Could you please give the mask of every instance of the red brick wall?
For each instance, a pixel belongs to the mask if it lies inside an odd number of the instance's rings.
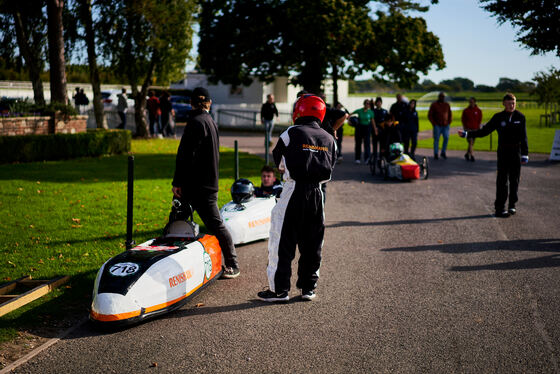
[[[50,133],[64,133],[71,134],[75,133],[86,132],[87,122],[87,116],[83,115],[68,117],[58,114],[56,114],[50,123]]]
[[[86,132],[87,120],[87,116],[81,116],[65,117],[61,115],[56,115],[54,118],[50,117],[14,117],[0,118],[0,136],[31,135],[41,135],[55,133],[75,133]]]
[[[9,117],[5,118],[0,118],[0,136],[30,135],[41,135],[49,133],[49,123],[50,117]]]

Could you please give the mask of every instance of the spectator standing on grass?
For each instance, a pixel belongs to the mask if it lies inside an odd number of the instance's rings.
[[[362,144],[363,142],[364,154],[364,162],[367,162],[370,156],[370,146],[371,140],[370,140],[372,131],[376,131],[374,116],[374,112],[370,108],[370,101],[366,98],[363,103],[363,107],[352,112],[352,115],[357,115],[358,119],[358,125],[355,126],[355,163],[360,165],[361,161]]]
[[[450,106],[445,100],[445,93],[440,91],[437,101],[433,102],[430,106],[428,114],[428,118],[433,127],[433,137],[434,141],[433,145],[434,151],[434,159],[438,159],[439,138],[443,135],[443,143],[441,151],[441,156],[443,159],[447,159],[446,152],[449,136],[449,131],[452,120],[452,114]]]
[[[278,118],[279,113],[276,106],[274,100],[274,96],[268,93],[266,102],[262,104],[260,113],[261,119],[261,123],[265,126],[265,130],[269,140],[269,143],[272,138],[272,136],[274,125],[274,117]]]
[[[472,131],[480,129],[481,124],[483,115],[481,110],[476,104],[476,100],[473,96],[469,100],[469,106],[463,110],[462,115],[462,120],[463,130],[468,131]],[[464,156],[467,161],[475,161],[473,154],[473,147],[475,139],[473,138],[467,138],[468,146],[467,152]]]
[[[526,131],[526,123],[525,116],[520,112],[516,110],[516,98],[513,94],[509,93],[504,96],[503,101],[504,111],[495,114],[485,126],[478,130],[469,131],[459,130],[459,135],[468,139],[486,136],[496,130],[498,133],[497,168],[495,209],[496,217],[506,217],[516,214],[516,204],[518,200],[518,189],[520,177],[521,164],[527,164],[529,159],[528,154],[528,143]],[[505,210],[505,204],[508,199],[508,181],[509,183],[509,195],[508,210]]]
[[[127,97],[125,87],[124,89],[123,87],[121,92],[118,96],[117,107],[117,111],[121,121],[121,123],[116,127],[121,129],[125,129],[126,125],[126,111],[128,107]]]
[[[218,128],[209,111],[212,102],[208,90],[202,87],[198,87],[193,90],[191,102],[193,108],[179,145],[176,158],[176,165],[174,177],[172,183],[172,190],[174,197],[179,198],[182,203],[188,203],[197,212],[209,231],[217,237],[224,257],[225,267],[221,278],[236,278],[240,273],[235,248],[230,234],[222,221],[217,205],[219,168],[219,141]]]
[[[163,136],[170,136],[174,135],[174,127],[172,121],[174,112],[171,103],[169,99],[171,97],[167,91],[164,91],[159,98],[161,115],[160,119],[162,132]]]
[[[418,114],[416,110],[416,100],[412,99],[408,105],[408,109],[405,113],[403,117],[403,132],[402,137],[404,148],[404,152],[410,156],[410,157],[414,158],[419,128],[419,123]]]
[[[150,131],[152,137],[157,137],[160,133],[160,116],[161,112],[159,99],[155,96],[155,92],[152,90],[150,90],[148,96],[147,104],[146,104],[148,112]]]

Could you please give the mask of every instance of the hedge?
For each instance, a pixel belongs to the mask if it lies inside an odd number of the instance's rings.
[[[68,159],[82,157],[94,157],[109,154],[118,154],[131,151],[131,132],[127,130],[92,130],[84,133],[70,134],[31,135],[19,136],[4,136],[0,137],[0,163],[23,162]]]

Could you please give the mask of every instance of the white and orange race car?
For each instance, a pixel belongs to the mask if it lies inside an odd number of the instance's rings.
[[[221,275],[222,271],[222,254],[217,238],[210,235],[199,235],[197,225],[192,222],[192,209],[189,220],[184,218],[171,219],[162,236],[148,241],[132,248],[110,259],[102,265],[95,280],[90,315],[91,320],[104,326],[130,324],[173,310],[181,306],[195,294]],[[178,208],[174,200],[174,209]]]

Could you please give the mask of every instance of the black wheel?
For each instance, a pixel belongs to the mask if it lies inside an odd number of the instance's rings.
[[[388,164],[385,158],[381,158],[380,167],[380,172],[387,181],[388,177]]]
[[[420,179],[427,179],[429,174],[429,167],[428,160],[426,157],[422,157],[422,158],[421,162],[418,163],[420,167]]]
[[[369,166],[371,174],[374,176],[375,176],[377,165],[377,156],[375,153],[371,155],[368,161]]]

